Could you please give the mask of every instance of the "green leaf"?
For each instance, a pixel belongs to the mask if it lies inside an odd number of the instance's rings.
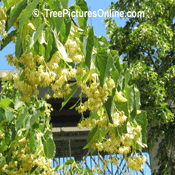
[[[77,16],[79,17],[77,17],[78,21],[79,27],[83,29],[86,29],[86,19],[85,21],[84,17]],[[80,12],[81,15],[82,13],[83,12],[79,6],[75,4],[74,7],[74,11],[76,11]]]
[[[135,94],[136,106],[136,110],[139,110],[140,108],[140,93],[138,89],[134,87],[134,92],[135,92],[134,96]]]
[[[56,12],[62,11],[63,7],[61,2],[59,1],[61,0],[49,0],[49,3],[48,1],[50,8],[51,6],[52,11],[58,11]],[[60,30],[63,22],[64,20],[64,18],[62,17],[54,17],[53,19],[55,27],[56,27],[56,31],[58,34]]]
[[[94,175],[93,174],[88,167],[86,167],[84,175],[88,175],[86,174],[90,175]]]
[[[111,54],[109,52],[108,57],[107,64],[105,70],[105,74],[104,81],[105,83],[108,79],[110,75],[110,74],[114,67],[113,63],[114,61]]]
[[[35,10],[38,4],[39,4],[40,0],[34,0],[28,5],[27,6],[22,12],[20,16],[19,23],[19,28],[20,30],[23,26],[28,20],[32,15],[34,8]]]
[[[20,14],[23,9],[25,9],[25,8],[27,5],[27,0],[23,0],[20,4],[16,6],[12,12],[11,11],[10,17],[7,22],[7,31],[12,27],[15,21],[16,21]]]
[[[49,140],[48,138],[45,142],[44,140],[44,148],[45,156],[48,158],[54,158],[55,154],[55,145],[53,140],[49,138]]]
[[[116,69],[115,69],[111,71],[111,75],[113,80],[114,80],[116,86],[118,86],[118,80],[120,75],[118,70]]]
[[[71,93],[65,97],[64,102],[62,102],[62,106],[60,110],[61,112],[61,110],[68,102],[73,95],[77,90],[78,89],[78,85],[77,85],[73,87]]]
[[[128,118],[129,116],[129,111],[128,106],[128,102],[121,102],[117,101],[116,103],[115,101],[115,104],[118,110],[120,111],[124,111],[125,114]]]
[[[80,41],[80,47],[82,51],[86,54],[87,38],[87,35],[83,34],[80,35],[80,39],[81,43]]]
[[[89,143],[92,139],[96,133],[98,128],[97,124],[96,127],[92,128],[89,132],[87,142]]]
[[[34,45],[34,51],[35,53],[39,53],[39,42],[38,39]]]
[[[90,71],[86,72],[86,74],[81,78],[83,79],[81,79],[83,83],[87,82],[88,78],[89,80],[90,75]]]
[[[109,119],[110,123],[112,123],[113,125],[112,116],[111,117],[113,110],[114,105],[113,107],[114,103],[114,101],[115,89],[113,89],[112,94],[112,96],[109,96],[107,101],[105,103],[105,108],[107,112]]]
[[[10,98],[5,98],[6,99],[2,99],[0,102],[1,106],[5,107],[3,108],[8,108],[11,102]]]
[[[0,165],[4,162],[5,163],[6,162],[6,158],[3,156],[1,157],[0,158]]]
[[[123,93],[127,100],[128,100],[128,105],[131,113],[133,111],[134,107],[134,94],[133,87],[129,86],[126,86],[124,92]]]
[[[88,32],[88,35],[86,47],[85,62],[85,63],[90,70],[91,60],[92,52],[94,44],[94,34],[93,27],[91,27]]]
[[[65,44],[68,38],[69,32],[70,34],[71,24],[71,20],[68,15],[65,15],[64,20],[64,22],[61,27],[60,32],[60,36],[59,34],[60,40],[64,46],[64,44]]]
[[[94,127],[96,128],[91,129],[90,135],[88,135],[88,141],[87,139],[88,143],[83,149],[87,149],[87,147],[90,151],[92,155],[93,153],[96,149],[92,148],[91,147],[92,144],[97,142],[100,140],[98,139],[102,139],[102,137],[100,138],[100,132],[102,131],[100,131],[98,126]]]
[[[39,121],[39,116],[41,115],[41,111],[37,110],[31,117],[30,122],[30,126],[32,126],[35,122]]]
[[[6,156],[6,161],[8,164],[11,160],[13,149],[13,147],[9,148],[11,149],[8,149],[7,158]]]
[[[5,111],[1,106],[0,108],[0,123],[4,121],[5,119]]]
[[[69,109],[71,110],[77,105],[80,100],[79,98],[76,103],[71,107]]]
[[[130,79],[130,72],[128,68],[125,73],[125,85],[126,87]]]
[[[28,132],[31,127],[30,122],[31,118],[31,114],[30,116],[29,114],[25,121],[25,127]]]
[[[3,1],[5,8],[6,6],[8,10],[9,8],[14,6],[15,4],[16,6],[16,1],[12,0],[0,0],[0,2]],[[19,3],[19,2],[18,1],[18,3]]]
[[[120,73],[122,69],[121,60],[117,52],[116,52],[113,57],[114,57],[115,63],[115,65],[117,69],[119,72]]]
[[[121,137],[122,135],[122,133],[127,133],[127,122],[124,122],[123,124],[117,127],[115,127],[115,136],[117,137]]]
[[[57,32],[54,32],[54,36],[56,45],[57,48],[61,58],[66,62],[72,62],[72,59],[69,58],[64,47],[60,41],[59,42],[58,35],[55,33]]]
[[[40,44],[39,42],[39,55],[45,57],[45,46],[44,45],[46,44]]]
[[[44,137],[46,140],[51,139],[53,139],[52,132],[53,131],[47,130],[44,135]]]
[[[146,112],[147,111],[141,111],[141,113],[136,115],[135,119],[136,123],[140,125],[142,128],[142,132],[141,130],[142,134],[142,143],[146,143],[146,131],[148,130],[146,130],[148,123]]]
[[[15,138],[16,136],[15,126],[13,125],[11,125],[10,129],[12,142]]]
[[[110,74],[113,69],[114,68],[112,55],[110,53],[109,49],[103,48],[97,48],[97,52],[96,65],[100,72],[100,85],[103,86],[104,82],[109,78]]]
[[[39,28],[39,25],[40,27],[42,23],[43,25],[43,21],[41,16],[40,16],[36,18],[32,21],[33,26],[34,24],[35,29]]]
[[[53,36],[49,36],[53,38],[49,38],[52,40],[49,42],[52,42],[52,45],[50,49],[51,49],[50,53],[50,57],[49,58],[49,54],[47,60],[45,61],[49,62],[54,54],[57,53],[55,52],[59,50],[58,49],[56,45],[56,40],[53,33],[50,34]],[[47,50],[46,53],[47,55]],[[47,47],[46,46],[46,48],[47,48]]]
[[[58,171],[56,170],[60,169],[60,164],[58,164],[55,169],[54,171]]]
[[[15,100],[14,104],[15,103],[14,107],[15,109],[16,110],[21,107],[25,104],[23,101],[19,100],[18,96],[16,96]]]
[[[101,35],[98,39],[98,47],[104,47],[109,48],[109,41],[106,40],[108,39],[104,38],[106,37],[102,35],[102,37]]]
[[[131,115],[132,121],[134,119],[137,113],[137,110],[141,109],[140,108],[140,93],[138,89],[136,88],[134,87],[136,86],[133,86],[134,98],[134,105],[132,113],[131,111]]]
[[[129,101],[116,90],[115,95],[115,101],[121,102],[125,102]]]
[[[26,30],[25,26],[23,26],[20,32],[22,42],[22,46],[23,52],[25,52],[27,47],[26,42]]]
[[[20,32],[17,37],[17,41],[15,47],[15,54],[17,58],[21,57],[22,53],[23,53],[22,42],[20,34]]]
[[[16,126],[15,124],[16,128],[15,127],[16,131],[19,129],[28,115],[27,116],[28,110],[26,106],[22,111],[20,115],[18,117],[16,122]]]
[[[30,171],[31,174],[33,174],[33,172],[40,166],[36,165],[35,166],[34,165]]]
[[[29,45],[30,49],[31,49],[35,43],[41,35],[42,34],[42,30],[43,30],[45,26],[44,22],[36,31],[34,31],[32,36],[30,40],[30,47]]]
[[[99,128],[100,131],[99,136],[99,142],[102,142],[106,135],[106,131],[105,127]]]
[[[24,81],[25,77],[25,73],[24,70],[20,76],[20,81]]]
[[[72,158],[70,159],[66,162],[65,161],[65,165],[69,165],[73,163],[74,161]]]
[[[67,9],[68,7],[69,0],[60,0],[63,7],[63,9]]]
[[[4,6],[8,8],[6,9],[8,9],[14,5],[14,1],[12,0],[3,0]],[[0,0],[1,3],[2,0]]]
[[[31,130],[30,129],[29,134],[30,138],[29,136],[30,140],[30,144],[29,142],[30,148],[30,153],[32,153],[33,154],[35,150],[36,144],[35,146],[36,142],[35,144],[34,132]]]
[[[97,48],[99,47],[99,40],[97,35],[95,33],[94,36],[94,47]]]
[[[84,0],[76,0],[76,5],[78,5],[80,7],[81,11],[85,11],[83,12],[88,11],[88,9],[87,2]],[[85,17],[82,17],[78,19],[78,20],[80,28],[82,28],[84,31],[86,28],[87,23],[86,25],[88,17],[87,13]]]
[[[8,34],[6,38],[2,40],[3,44],[0,45],[0,50],[1,50],[7,46],[12,40],[13,37],[17,35],[17,31],[15,31],[17,30],[13,31],[9,34]]]
[[[45,61],[48,62],[52,56],[54,54],[51,54],[51,53],[53,46],[53,36],[49,27],[47,31],[46,29],[45,36],[47,43],[47,45],[45,55]]]
[[[14,116],[14,113],[12,112],[10,108],[5,108],[5,115],[8,122],[9,123],[13,120]]]
[[[97,48],[97,54],[96,61],[96,65],[100,72],[100,78],[99,76],[100,80],[100,85],[103,86],[105,78],[106,71],[106,67],[108,58],[108,54],[106,49],[104,48]]]

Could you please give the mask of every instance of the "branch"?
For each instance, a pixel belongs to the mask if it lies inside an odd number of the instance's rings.
[[[70,18],[74,24],[75,26],[80,27],[78,25],[72,17],[71,15]]]
[[[81,168],[82,168],[84,163],[85,163],[86,159],[90,152],[90,151],[89,149],[80,167]]]
[[[57,160],[54,158],[53,159],[57,164],[58,165],[59,164]]]
[[[153,59],[151,54],[150,53],[148,49],[148,53],[147,51],[149,57],[153,64],[155,68],[156,72],[158,72],[158,68]]]

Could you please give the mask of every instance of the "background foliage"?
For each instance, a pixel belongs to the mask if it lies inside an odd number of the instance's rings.
[[[120,0],[120,1],[111,3],[110,8],[117,11],[145,11],[145,16],[141,18],[139,17],[135,17],[129,18],[124,27],[118,27],[114,20],[108,18],[104,21],[107,26],[107,33],[110,38],[110,50],[118,50],[119,56],[123,56],[123,60],[128,62],[131,73],[131,78],[128,84],[136,84],[140,91],[141,99],[141,109],[146,110],[148,118],[148,147],[150,150],[159,136],[163,136],[163,140],[161,142],[159,151],[157,156],[159,160],[159,170],[155,173],[160,174],[173,174],[174,170],[174,137],[175,139],[174,130],[174,110],[171,105],[173,104],[175,95],[175,51],[174,53],[175,43],[174,37],[175,31],[175,24],[173,20],[175,19],[175,4],[173,0],[164,1],[160,0],[152,1],[147,1],[141,0],[134,2],[125,0],[125,1]]]
[[[50,167],[51,161],[55,153],[55,147],[49,122],[51,109],[44,99],[39,100],[37,96],[39,93],[38,87],[51,87],[52,93],[49,90],[45,95],[45,99],[54,98],[61,98],[65,97],[62,106],[63,108],[79,87],[81,88],[80,101],[76,106],[76,110],[82,114],[82,120],[79,124],[79,127],[84,127],[91,128],[88,138],[88,143],[85,148],[89,148],[92,154],[95,151],[105,151],[112,154],[123,154],[127,162],[127,166],[133,170],[138,171],[143,168],[142,165],[147,159],[143,156],[138,156],[137,151],[141,151],[143,147],[146,147],[146,130],[147,122],[146,111],[140,109],[141,104],[139,91],[134,84],[129,84],[130,78],[130,71],[127,62],[121,63],[119,57],[121,53],[120,49],[111,49],[108,41],[104,36],[98,37],[93,33],[93,27],[87,24],[87,16],[78,19],[78,26],[71,16],[67,15],[63,17],[47,18],[45,9],[49,9],[55,11],[62,11],[66,9],[73,11],[77,9],[81,12],[87,11],[88,7],[86,1],[82,0],[76,0],[76,3],[68,7],[68,0],[15,0],[3,0],[4,7],[0,7],[0,33],[2,36],[0,50],[4,49],[11,41],[15,41],[15,53],[6,56],[8,63],[15,66],[19,72],[13,76],[9,73],[3,76],[3,88],[1,94],[1,121],[0,125],[1,135],[0,141],[1,157],[1,174],[14,174],[14,172],[20,174],[55,174],[56,169]],[[87,120],[83,116],[83,111],[90,110],[90,116]],[[82,93],[86,94],[88,98],[87,102],[82,103]],[[40,15],[37,18],[33,16],[33,12],[36,8]],[[165,52],[173,46],[169,44],[165,47],[161,42],[161,46],[166,48]],[[117,166],[117,159],[111,159],[111,163]],[[163,115],[162,120],[167,122],[170,118]],[[172,36],[172,31],[167,29],[166,31],[171,38]],[[72,79],[76,80],[72,85],[67,82]],[[156,104],[164,97],[159,95]],[[133,50],[132,46],[128,45],[127,49]],[[156,88],[162,82],[158,81]],[[9,32],[12,26],[15,29]],[[152,76],[158,79],[156,74]],[[105,163],[103,167],[105,169],[107,165]],[[169,109],[164,106],[165,110]]]

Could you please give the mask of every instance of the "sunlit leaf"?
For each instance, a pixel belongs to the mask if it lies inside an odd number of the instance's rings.
[[[13,112],[12,112],[10,108],[6,108],[5,111],[5,115],[8,122],[9,123],[12,121],[15,116]]]
[[[86,47],[85,45],[86,49],[85,64],[86,64],[88,68],[90,68],[91,62],[92,51],[94,44],[94,34],[93,27],[91,27],[88,32],[87,40],[86,43]]]
[[[49,139],[51,138],[47,139],[48,140],[44,141],[44,148],[45,156],[48,158],[54,158],[55,154],[55,150],[56,150],[54,141],[52,140],[54,139]]]
[[[2,99],[0,102],[1,106],[6,107],[4,108],[8,108],[11,102],[10,98],[4,98],[6,99]]]
[[[32,48],[35,43],[42,34],[42,30],[44,29],[45,25],[46,24],[42,24],[36,31],[34,31],[32,36],[30,40],[30,48]]]
[[[20,30],[23,26],[32,15],[33,14],[33,10],[36,9],[37,5],[39,4],[40,0],[33,0],[22,12],[20,16],[19,24],[19,28]]]
[[[65,106],[73,95],[77,90],[78,89],[78,85],[77,85],[73,87],[71,93],[65,97],[64,102],[62,102],[62,106],[60,110]]]
[[[12,12],[11,11],[10,17],[7,22],[7,31],[12,27],[14,23],[17,19],[22,11],[23,9],[24,11],[24,9],[27,5],[27,0],[23,0],[20,4],[16,6]]]
[[[21,126],[25,120],[28,115],[28,110],[26,106],[22,111],[20,115],[18,117],[16,121],[16,126],[15,124],[16,129],[15,127],[16,131],[21,127]]]

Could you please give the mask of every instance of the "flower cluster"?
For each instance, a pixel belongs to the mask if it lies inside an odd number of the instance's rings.
[[[139,141],[139,134],[141,131],[141,127],[138,125],[137,127],[131,126],[130,122],[127,123],[128,127],[128,133],[123,133],[122,136],[120,136],[116,137],[114,130],[115,129],[111,123],[111,125],[107,125],[108,127],[109,133],[108,133],[110,138],[105,138],[103,142],[100,142],[92,144],[91,148],[95,148],[99,151],[103,151],[108,152],[111,154],[123,154],[126,158],[127,160],[127,154],[130,153],[133,142],[138,143]],[[129,167],[133,169],[134,166],[139,168],[134,168],[135,171],[139,171],[142,167],[142,164],[146,161],[145,156],[142,156],[139,160],[137,156],[136,158],[131,158],[131,157],[128,159],[129,163]],[[117,165],[118,163],[117,158],[112,158],[111,161],[114,165]],[[81,124],[84,126],[86,125],[86,118]],[[104,165],[103,168],[104,170],[106,167],[106,165]],[[119,112],[123,115],[125,114],[123,112]],[[91,122],[89,121],[88,121],[89,123]],[[92,120],[91,123],[93,120],[92,118]],[[132,159],[132,161],[130,160]],[[108,122],[109,124],[109,121]]]
[[[5,25],[7,18],[6,11],[7,11],[4,7],[0,6],[0,35],[2,35],[2,39],[5,39],[6,35],[7,37],[7,33],[8,32],[4,31]],[[2,40],[1,43],[2,45]]]
[[[106,113],[104,113],[104,114],[99,116],[99,119],[95,118],[91,119],[92,118],[87,118],[83,120],[79,123],[78,122],[78,127],[81,129],[83,127],[91,128],[96,126],[97,125],[101,127],[105,127],[107,125],[108,121],[108,117]]]
[[[61,98],[70,93],[71,91],[70,85],[66,83],[68,80],[77,75],[80,75],[85,72],[81,70],[77,70],[69,66],[69,68],[62,68],[58,66],[60,59],[59,54],[57,51],[52,57],[50,61],[46,63],[44,57],[38,55],[34,55],[31,53],[23,54],[19,60],[15,57],[14,58],[11,54],[6,56],[7,60],[10,65],[14,65],[19,68],[20,66],[18,65],[23,65],[23,70],[21,70],[22,75],[16,75],[13,77],[14,83],[15,88],[21,90],[24,96],[23,99],[25,101],[30,101],[30,97],[33,93],[37,95],[39,94],[38,86],[43,87],[51,86],[54,93],[53,96],[55,98]],[[3,77],[6,81],[11,79],[11,76],[8,74],[3,76]],[[46,98],[50,98],[49,92],[47,95],[46,93]],[[38,63],[40,65],[37,67]],[[23,80],[20,79],[23,78]]]
[[[67,41],[65,45],[64,46],[68,54],[69,58],[71,58],[73,62],[75,62],[80,63],[85,61],[84,55],[81,54],[80,43],[79,45],[80,41],[79,39],[74,37],[70,35],[70,36]]]
[[[107,81],[107,85],[110,92],[112,92],[112,90],[115,86],[115,84],[114,80],[110,77],[109,78]]]
[[[107,161],[104,161],[104,166],[103,164],[102,168],[104,171],[106,169],[108,164],[109,164],[109,160],[105,160]]]
[[[92,167],[91,169],[93,173],[94,171],[96,174],[97,169],[96,171],[96,167]]]
[[[112,163],[115,165],[118,165],[118,159],[114,157],[112,157],[111,162]]]
[[[12,54],[7,55],[5,56],[8,62],[8,64],[10,64],[12,66],[17,66],[15,67],[19,68],[18,64],[18,60],[15,56],[14,58]]]
[[[39,157],[33,156],[35,155],[31,153],[29,144],[30,140],[26,137],[23,137],[23,133],[25,130],[26,129],[22,129],[18,131],[18,140],[14,140],[12,145],[11,148],[13,150],[12,155],[12,157],[9,163],[4,163],[4,165],[2,167],[2,171],[10,175],[17,175],[15,174],[23,175],[28,173],[26,172],[31,172],[32,168],[36,166],[38,167],[34,170],[36,174],[38,174],[43,170],[44,170],[42,174],[41,172],[42,175],[51,174],[57,174],[53,171],[55,170],[54,168],[50,168],[52,161],[51,159],[45,160],[47,159],[43,156],[37,156]]]
[[[145,163],[147,158],[144,156],[141,157],[141,158],[136,154],[134,158],[130,157],[129,157],[127,161],[128,163],[128,167],[136,171],[138,171],[142,169],[143,169],[143,165],[141,164]]]
[[[119,112],[115,112],[112,116],[113,122],[113,126],[111,123],[111,126],[116,127],[123,124],[125,122],[127,118],[124,113],[123,111]]]
[[[104,84],[103,89],[100,85],[100,84],[95,81],[94,80],[94,74],[91,74],[90,78],[88,80],[90,85],[88,86],[86,82],[79,81],[78,84],[80,85],[82,92],[83,93],[87,95],[88,99],[88,100],[76,108],[76,111],[77,109],[79,113],[81,113],[87,110],[93,111],[93,110],[97,112],[99,110],[102,108],[104,102],[107,101],[107,97],[109,93],[108,90],[107,86],[108,85]]]
[[[10,72],[6,73],[3,73],[2,77],[3,75],[3,79],[4,81],[8,81],[12,80],[13,77],[12,76]]]

